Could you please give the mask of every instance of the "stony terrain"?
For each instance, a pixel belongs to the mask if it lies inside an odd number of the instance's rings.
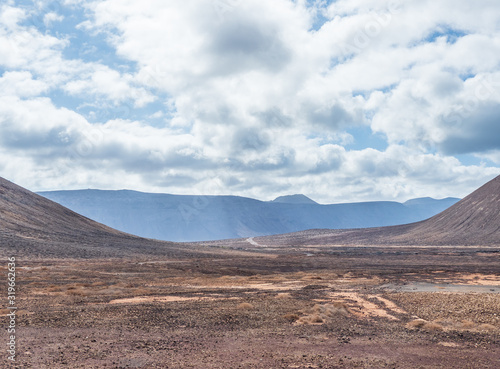
[[[500,254],[465,253],[461,264],[458,255],[451,264],[446,253],[427,253],[423,248],[416,257],[406,258],[394,252],[382,251],[376,261],[367,249],[354,252],[345,250],[336,255],[318,255],[313,257],[260,255],[222,259],[168,259],[164,258],[115,260],[19,260],[18,276],[20,282],[18,322],[18,355],[16,368],[424,368],[497,368],[500,363]],[[428,281],[457,285],[487,285],[489,293],[446,293],[437,288],[432,292],[399,292],[393,287]],[[6,368],[5,354],[0,360]]]

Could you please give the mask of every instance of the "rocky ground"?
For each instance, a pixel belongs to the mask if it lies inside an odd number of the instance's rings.
[[[500,254],[491,249],[450,252],[446,249],[338,248],[336,252],[310,254],[301,249],[287,255],[268,252],[229,255],[198,258],[105,259],[91,260],[22,259],[17,261],[18,302],[16,364],[9,364],[5,351],[0,360],[2,367],[27,368],[494,368],[500,367]],[[466,286],[484,286],[488,293],[470,293]],[[463,292],[447,292],[442,286],[463,286]],[[2,325],[7,326],[6,309],[2,313]],[[426,291],[418,292],[419,283],[425,283]],[[418,286],[411,292],[397,287]],[[429,283],[437,288],[429,291]],[[1,274],[6,274],[6,262]]]

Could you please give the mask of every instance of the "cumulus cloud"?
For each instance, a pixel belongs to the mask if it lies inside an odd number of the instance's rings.
[[[0,79],[0,95],[5,96],[15,96],[24,97],[37,96],[47,91],[49,87],[44,81],[33,79],[33,75],[27,71],[14,71],[10,72],[5,72]]]
[[[50,27],[53,22],[59,22],[63,20],[64,18],[63,16],[58,14],[55,12],[50,12],[45,14],[43,20],[46,27]]]
[[[447,135],[445,139],[439,144],[444,152],[451,155],[455,154],[478,153],[491,151],[500,149],[500,102],[494,103],[483,104],[466,116],[458,117],[457,123],[460,127]]]
[[[142,106],[156,99],[142,87],[136,87],[132,77],[95,62],[88,62],[78,59],[66,59],[63,54],[70,41],[66,37],[59,38],[49,34],[43,33],[35,27],[36,23],[29,23],[23,26],[21,21],[27,21],[31,15],[27,11],[4,4],[0,9],[0,48],[4,51],[0,55],[0,66],[10,71],[22,71],[36,76],[39,81],[51,89],[61,88],[72,94],[77,94],[84,91],[88,95],[99,97],[104,97],[115,103],[129,101],[138,106]],[[61,19],[56,17],[51,12],[44,15],[54,20]]]
[[[461,196],[498,173],[500,144],[497,118],[499,109],[500,8],[496,1],[486,0],[477,5],[465,0],[422,1],[376,0],[339,0],[332,2],[241,0],[204,1],[118,0],[81,1],[67,0],[57,8],[46,6],[16,7],[12,1],[0,7],[0,79],[0,168],[4,176],[17,179],[34,189],[87,187],[118,188],[125,187],[143,190],[181,193],[236,194],[268,199],[284,192],[309,194],[320,201],[403,199],[416,196]],[[360,127],[387,140],[385,149],[371,147],[370,138],[355,134]],[[460,154],[479,159],[474,166],[460,162]],[[96,114],[93,108],[121,110],[122,114]],[[46,178],[45,184],[32,178],[30,172]],[[76,57],[70,51],[84,47]]]
[[[142,107],[156,100],[154,96],[144,88],[134,86],[134,81],[133,77],[127,74],[121,74],[117,71],[105,66],[97,65],[92,65],[85,71],[81,71],[79,79],[71,80],[64,85],[63,89],[71,95],[93,95],[99,97],[104,97],[116,104],[121,102],[132,101],[135,106]]]

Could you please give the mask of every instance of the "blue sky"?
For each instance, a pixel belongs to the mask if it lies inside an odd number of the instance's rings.
[[[463,196],[500,173],[500,6],[496,0],[477,3],[463,0],[430,1],[364,0],[313,1],[287,0],[146,1],[118,0],[6,1],[0,9],[0,175],[34,191],[77,188],[126,189],[183,194],[232,194],[268,200],[284,194],[303,193],[322,203],[373,200],[402,200],[422,196]]]

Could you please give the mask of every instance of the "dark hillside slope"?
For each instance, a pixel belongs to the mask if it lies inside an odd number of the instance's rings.
[[[168,256],[185,255],[191,252],[186,245],[144,239],[120,232],[84,217],[60,205],[33,193],[0,177],[0,254],[4,257],[36,257],[73,258],[139,256],[151,254]]]
[[[500,175],[494,179],[481,187],[465,198],[441,213],[425,221],[413,225],[409,231],[404,235],[400,236],[402,240],[408,242],[414,239],[417,243],[460,244],[468,245],[472,244],[477,245],[489,245],[493,244],[500,245]]]
[[[255,238],[256,242],[268,245],[407,245],[437,246],[442,245],[455,245],[500,246],[500,175],[456,204],[429,219],[420,222],[405,225],[365,229],[339,230],[319,229],[268,237]]]

